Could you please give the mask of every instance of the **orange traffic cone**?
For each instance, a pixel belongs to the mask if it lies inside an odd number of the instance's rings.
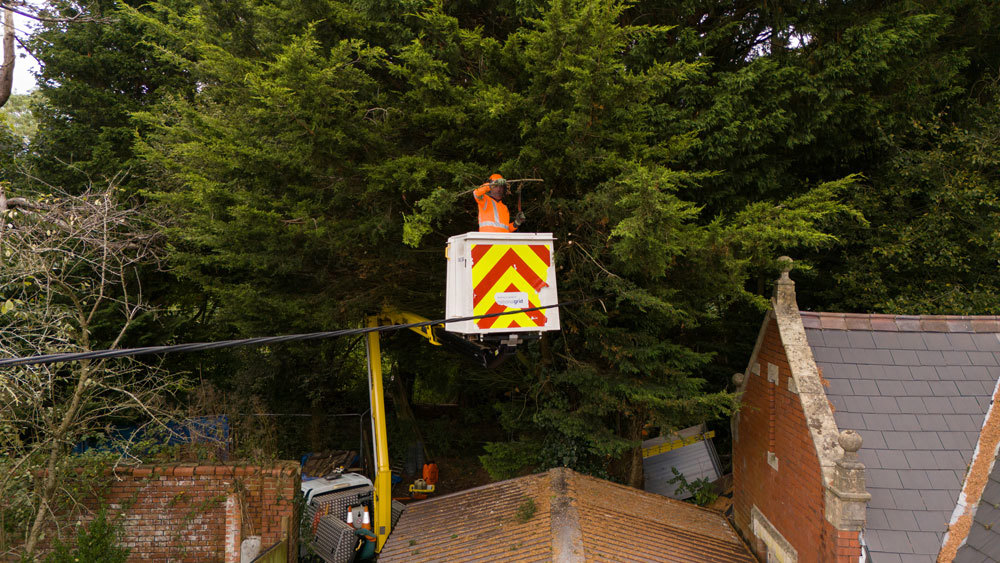
[[[371,522],[369,513],[367,505],[365,507],[363,516],[362,527],[367,530],[372,530]]]
[[[354,525],[353,511],[351,506],[348,506],[347,513],[347,524],[351,526],[353,529]]]

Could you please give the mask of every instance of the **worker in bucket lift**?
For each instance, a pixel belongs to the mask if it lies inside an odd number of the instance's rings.
[[[507,191],[507,181],[499,174],[492,174],[489,179],[473,192],[478,206],[479,232],[513,232],[526,220],[523,213],[519,212],[512,224],[509,220],[509,212],[502,200]]]

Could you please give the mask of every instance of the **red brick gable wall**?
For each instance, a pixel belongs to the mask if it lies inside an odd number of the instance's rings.
[[[754,361],[759,367],[750,371],[742,396],[741,409],[736,419],[733,452],[734,500],[734,517],[737,527],[761,557],[765,555],[766,545],[753,534],[752,507],[756,507],[796,551],[800,562],[839,562],[856,561],[861,553],[857,531],[837,531],[825,517],[824,488],[820,465],[799,397],[795,392],[786,355],[781,342],[777,324],[773,318],[766,325],[764,337]],[[777,366],[777,384],[768,381],[769,366]],[[777,471],[768,462],[769,451],[777,458]]]

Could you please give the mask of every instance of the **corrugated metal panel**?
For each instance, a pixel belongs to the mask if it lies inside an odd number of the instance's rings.
[[[315,554],[328,563],[348,563],[354,554],[355,540],[354,530],[351,526],[331,515],[320,518],[316,532],[315,539],[311,545]]]
[[[721,477],[713,444],[711,440],[705,440],[686,446],[644,459],[643,464],[645,479],[644,490],[673,498],[686,499],[692,495],[688,492],[681,494],[676,493],[677,484],[668,482],[675,477],[671,468],[676,468],[686,479],[690,483],[702,478],[714,481]]]

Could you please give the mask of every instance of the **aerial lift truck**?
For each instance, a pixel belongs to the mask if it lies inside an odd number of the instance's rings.
[[[554,305],[558,303],[554,256],[554,239],[551,233],[493,233],[471,232],[450,238],[445,252],[447,265],[446,318],[465,318]],[[553,307],[540,310],[436,325],[414,329],[432,344],[449,344],[472,351],[485,365],[494,364],[514,351],[519,344],[539,337],[543,332],[560,330],[559,308]],[[391,474],[389,466],[379,333],[372,332],[367,335],[367,349],[375,465],[373,525],[377,543],[376,550],[380,552],[391,531],[392,516],[391,495]],[[369,326],[418,322],[424,320],[412,314],[391,312],[369,318]]]
[[[540,337],[542,333],[560,329],[559,308],[553,307],[534,311],[516,312],[520,310],[552,306],[558,303],[554,256],[554,239],[551,233],[495,233],[472,232],[450,238],[445,253],[447,264],[446,320],[509,313],[497,316],[414,327],[408,328],[424,337],[432,345],[448,347],[473,356],[485,367],[495,366],[512,354],[520,344]],[[374,482],[360,475],[346,474],[335,480],[318,479],[303,483],[307,504],[306,519],[312,524],[313,551],[329,563],[347,563],[354,556],[355,530],[346,523],[348,508],[353,507],[353,520],[361,523],[361,506],[372,500],[371,532],[376,553],[380,552],[404,507],[391,496],[392,486],[386,430],[386,416],[379,332],[373,331],[366,336],[374,462]],[[368,319],[368,326],[405,325],[428,322],[426,318],[407,312],[387,310]],[[432,492],[432,487],[423,488],[411,486],[410,493]]]

